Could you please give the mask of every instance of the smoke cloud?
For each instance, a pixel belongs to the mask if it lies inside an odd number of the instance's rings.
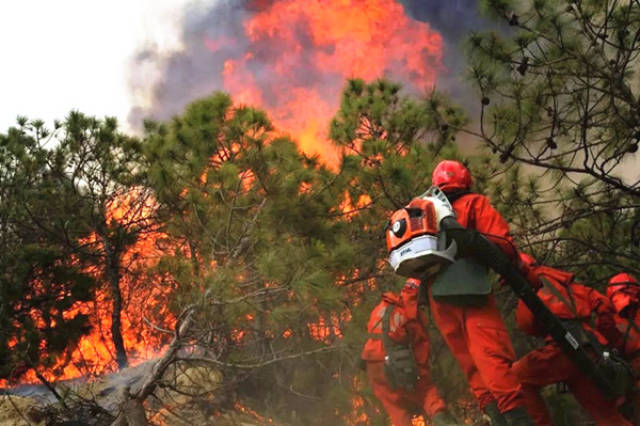
[[[450,72],[438,80],[437,84],[439,89],[447,92],[452,95],[454,99],[463,105],[467,110],[474,111],[478,109],[477,99],[469,97],[469,85],[464,78],[464,72],[466,63],[463,53],[463,45],[466,38],[474,31],[482,31],[497,27],[495,23],[490,22],[481,15],[477,0],[456,0],[442,1],[420,0],[400,0],[409,15],[416,20],[429,23],[432,27],[442,35],[444,42],[444,67]]]
[[[181,35],[183,49],[168,54],[160,51],[154,45],[141,48],[133,60],[131,71],[130,85],[133,92],[141,94],[143,105],[134,106],[129,117],[130,124],[135,128],[140,128],[143,118],[167,119],[181,111],[186,104],[195,99],[206,95],[216,90],[224,90],[222,73],[225,60],[236,52],[246,49],[248,42],[244,37],[243,21],[251,15],[243,1],[224,0],[215,1],[204,7],[189,7],[185,10]],[[208,48],[208,41],[218,40],[219,48],[215,52]],[[155,79],[149,79],[150,75],[156,75]]]

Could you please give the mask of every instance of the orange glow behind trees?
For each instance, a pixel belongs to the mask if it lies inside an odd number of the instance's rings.
[[[124,343],[131,365],[136,365],[155,356],[167,342],[167,335],[159,332],[154,327],[172,330],[175,320],[166,302],[173,289],[170,280],[163,276],[154,274],[154,267],[163,253],[162,248],[166,243],[167,236],[157,231],[149,231],[139,235],[135,243],[128,247],[121,260],[125,272],[121,281],[121,289],[124,302],[122,317],[122,331]],[[94,377],[117,369],[114,356],[115,352],[111,334],[111,318],[112,308],[110,295],[105,282],[95,293],[92,301],[75,303],[71,308],[63,313],[64,318],[72,318],[79,314],[88,315],[91,331],[80,339],[74,347],[68,349],[51,368],[37,371],[48,381],[53,381],[84,377]],[[107,222],[129,223],[145,223],[150,226],[153,206],[136,204],[132,201],[138,191],[134,190],[111,201],[106,207]],[[97,235],[93,234],[78,243],[82,246],[103,246]],[[36,383],[40,381],[34,370],[30,370],[19,380],[23,383]],[[99,282],[104,274],[99,268],[93,267],[84,272],[95,277]],[[46,326],[40,317],[33,317],[42,327]],[[0,381],[0,386],[7,386],[7,381]]]

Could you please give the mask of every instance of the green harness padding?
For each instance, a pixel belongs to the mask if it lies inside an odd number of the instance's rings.
[[[393,305],[389,304],[386,308],[382,320],[383,335],[377,334],[370,334],[369,337],[375,339],[381,339],[386,354],[384,362],[385,374],[391,387],[395,389],[402,389],[413,390],[415,387],[419,378],[419,370],[413,352],[413,348],[411,344],[406,345],[398,343],[389,337],[391,316],[393,309]]]
[[[450,304],[458,306],[481,306],[487,303],[492,287],[488,277],[488,272],[487,268],[471,258],[462,258],[457,260],[453,263],[442,268],[436,277],[431,287],[431,295],[437,302]]]

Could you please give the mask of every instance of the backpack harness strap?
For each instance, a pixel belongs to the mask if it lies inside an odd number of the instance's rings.
[[[384,314],[373,327],[375,329],[382,321],[382,326],[383,330],[382,334],[374,333],[369,333],[370,338],[382,340],[384,351],[385,349],[385,374],[392,388],[403,388],[409,390],[413,389],[417,383],[419,372],[414,356],[411,341],[407,345],[393,341],[389,336],[391,317],[393,310],[393,304],[389,303],[385,308]]]
[[[567,295],[569,296],[569,300],[563,296],[559,290],[545,277],[541,276],[540,280],[545,288],[547,289],[569,309],[573,314],[575,318],[572,320],[560,319],[564,321],[578,322],[582,321],[578,314],[574,299],[569,288],[567,288]],[[600,351],[605,350],[603,346],[594,335],[586,330],[580,325],[576,331],[576,332],[580,331],[578,335],[582,337],[580,344],[586,343],[595,349]]]

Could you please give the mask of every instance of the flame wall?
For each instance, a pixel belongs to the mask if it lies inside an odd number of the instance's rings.
[[[165,119],[177,113],[190,101],[216,90],[227,90],[238,102],[251,104],[267,109],[278,128],[293,135],[306,153],[321,154],[329,163],[336,157],[327,147],[324,136],[329,120],[338,107],[340,94],[346,78],[361,77],[368,80],[386,77],[402,82],[408,90],[420,93],[449,78],[443,63],[443,50],[446,43],[437,27],[454,42],[463,27],[476,24],[474,0],[456,0],[451,2],[395,0],[254,0],[250,1],[219,1],[185,10],[182,38],[183,50],[167,54],[152,48],[141,50],[133,63],[131,84],[139,102],[129,115],[133,126],[139,126],[143,117]],[[148,85],[151,73],[157,76],[155,83]],[[462,21],[450,22],[462,16]]]

